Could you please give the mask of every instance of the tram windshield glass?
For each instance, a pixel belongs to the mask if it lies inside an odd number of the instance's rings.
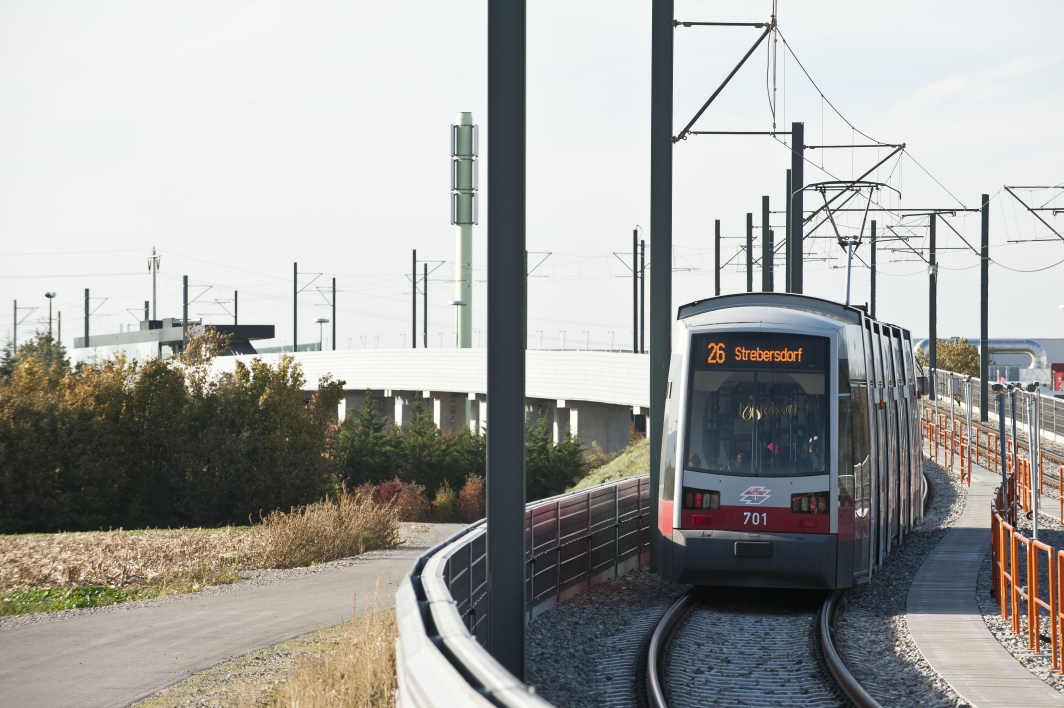
[[[688,402],[685,469],[737,476],[801,476],[827,474],[829,445],[827,439],[829,410],[826,403],[829,344],[828,338],[777,333],[756,332],[695,335],[692,345]]]

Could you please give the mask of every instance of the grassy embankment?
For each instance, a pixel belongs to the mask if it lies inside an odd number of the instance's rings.
[[[380,505],[365,495],[350,495],[294,509],[289,513],[275,511],[254,526],[213,529],[190,529],[34,534],[0,536],[0,616],[98,606],[201,590],[209,586],[240,581],[240,570],[301,567],[397,545],[399,529],[398,508],[394,505]]]
[[[607,463],[591,471],[574,486],[570,491],[582,489],[604,483],[638,475],[649,474],[649,439],[643,438],[622,451],[619,455]]]

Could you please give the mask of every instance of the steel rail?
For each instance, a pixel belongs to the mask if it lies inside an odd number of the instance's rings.
[[[824,661],[832,675],[841,689],[857,708],[882,708],[881,704],[872,697],[857,680],[848,669],[835,648],[831,635],[831,627],[837,607],[838,598],[842,596],[842,590],[836,589],[829,595],[821,609],[819,619],[820,646]]]
[[[662,689],[658,658],[664,648],[673,628],[694,602],[695,588],[686,593],[673,604],[660,621],[651,637],[648,652],[646,685],[647,689],[647,698],[651,708],[668,708]]]

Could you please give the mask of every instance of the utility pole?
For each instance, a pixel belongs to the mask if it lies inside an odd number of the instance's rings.
[[[928,268],[929,278],[929,343],[928,347],[929,359],[929,369],[933,378],[937,369],[937,269],[936,246],[936,214],[931,212],[929,224],[929,264]],[[932,399],[936,398],[934,380],[932,378],[931,395]]]
[[[876,284],[877,272],[876,268],[877,250],[877,222],[873,219],[871,222],[870,238],[871,242],[870,263],[870,280],[871,284],[870,291],[870,315],[872,319],[876,319]]]
[[[151,319],[158,319],[157,314],[157,273],[159,269],[160,261],[160,256],[156,255],[156,250],[154,246],[149,261],[149,269],[152,274],[152,315]]]
[[[182,338],[183,347],[188,344],[188,306],[189,302],[188,297],[188,275],[183,275],[183,293]]]
[[[416,266],[417,262],[416,253],[416,249],[412,250],[412,274],[411,278],[412,286],[412,348],[416,349],[417,335],[417,319],[416,315],[417,307],[417,271]]]
[[[715,237],[714,242],[715,262],[715,296],[720,296],[721,292],[721,240],[720,219],[715,220]]]
[[[334,276],[332,279],[332,344],[332,350],[336,351],[336,279]]]
[[[234,325],[238,325],[238,291],[234,291],[234,309],[233,313],[234,321]]]
[[[802,294],[804,285],[803,268],[804,198],[804,122],[792,122],[791,136],[792,140],[791,147],[792,151],[790,213],[790,238],[791,246],[788,263],[790,275],[791,292]]]
[[[488,3],[488,157],[487,314],[488,338],[486,394],[490,405],[486,459],[486,544],[490,619],[488,649],[494,658],[521,682],[525,677],[525,567],[525,357],[527,330],[524,299],[526,234],[526,0]]]
[[[785,213],[785,227],[784,234],[785,242],[784,246],[785,264],[785,292],[789,293],[792,292],[791,277],[791,265],[793,261],[791,233],[791,169],[786,170]]]
[[[746,292],[750,293],[753,292],[753,228],[752,213],[747,213],[746,218]]]
[[[989,363],[988,344],[988,277],[989,255],[989,194],[983,194],[981,198],[981,265],[980,269],[981,281],[980,348],[980,420],[985,423],[988,419],[988,367]]]
[[[150,301],[144,301],[144,320],[147,322],[150,318]]]
[[[645,304],[646,285],[645,244],[645,240],[641,239],[640,242],[640,305],[639,350],[642,354],[646,352],[645,343],[646,311]]]
[[[639,339],[639,312],[638,308],[639,288],[638,247],[638,231],[633,228],[633,259],[632,266],[633,282],[633,353],[638,353],[639,349],[638,343]]]
[[[673,80],[674,0],[653,0],[651,10],[652,59],[651,74],[651,189],[650,212],[651,258],[651,294],[650,397],[651,415],[649,435],[651,443],[650,478],[650,525],[652,537],[650,545],[650,571],[658,570],[659,538],[657,510],[661,444],[671,350],[672,311],[671,296],[673,171],[672,136],[673,110]]]
[[[298,350],[298,265],[296,261],[293,264],[293,347],[292,349],[294,355]]]
[[[56,340],[59,344],[62,342],[62,336],[61,315],[61,311],[57,311],[57,336]]]
[[[770,203],[768,194],[762,197],[762,292],[773,292],[773,240],[769,222],[770,216],[770,211],[769,207]]]
[[[84,294],[84,336],[85,340],[84,345],[87,349],[89,347],[90,325],[90,291],[87,287]]]
[[[428,274],[427,263],[423,263],[423,269],[424,273],[423,280],[423,344],[424,348],[428,348],[427,338],[428,320],[427,310],[428,304],[428,294],[427,290],[428,286]]]
[[[17,337],[18,315],[18,310],[17,299],[14,300],[13,315],[12,345],[13,354],[17,354]]]

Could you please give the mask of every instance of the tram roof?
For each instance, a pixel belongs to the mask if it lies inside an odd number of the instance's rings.
[[[703,313],[741,307],[761,307],[791,309],[820,315],[860,325],[865,321],[881,324],[886,327],[898,327],[871,318],[863,307],[845,305],[832,301],[800,294],[786,293],[739,293],[702,299],[678,307],[678,319],[686,319]],[[899,328],[908,334],[905,328]]]

